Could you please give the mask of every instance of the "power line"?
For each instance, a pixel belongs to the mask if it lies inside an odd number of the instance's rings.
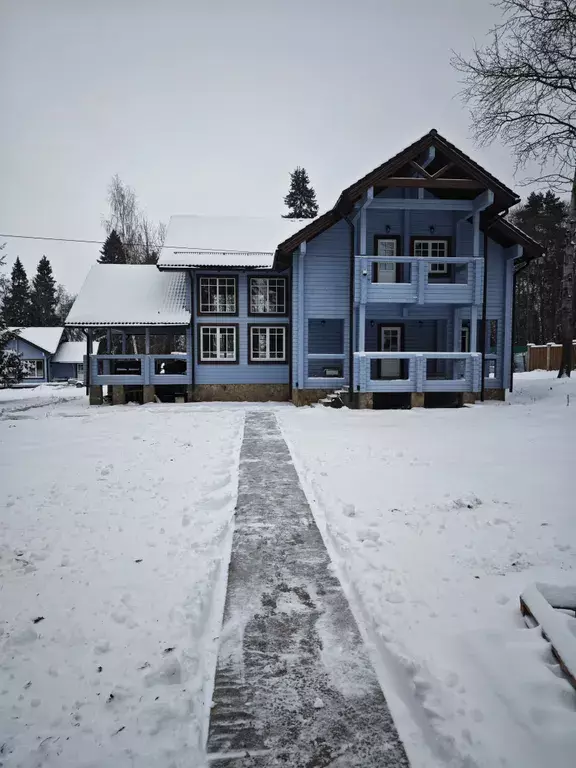
[[[41,236],[21,235],[10,234],[4,233],[0,233],[0,237],[45,241],[63,242],[85,244],[93,244],[102,245],[106,242],[102,240],[77,239]],[[245,253],[245,251],[239,251],[227,249],[209,249],[190,246],[181,246],[167,245],[163,244],[162,247],[172,250],[193,251],[199,251],[207,253],[221,253],[224,251],[232,253]],[[126,242],[122,245],[144,245],[141,241]],[[268,252],[250,251],[250,253],[257,255],[257,254],[268,255]]]

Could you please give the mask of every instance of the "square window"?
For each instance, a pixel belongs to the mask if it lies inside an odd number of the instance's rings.
[[[268,277],[265,278],[253,277],[249,279],[249,308],[250,314],[264,314],[283,315],[287,313],[286,278]]]
[[[24,378],[32,378],[30,379],[44,378],[44,361],[38,359],[34,360],[22,360]]]
[[[236,314],[237,310],[236,291],[236,277],[221,277],[199,277],[198,310],[200,314]]]
[[[448,258],[448,240],[414,240],[413,249],[413,254],[415,257],[428,258]],[[448,270],[448,265],[445,261],[438,263],[430,263],[429,270],[431,274],[447,274]]]
[[[200,362],[237,362],[237,331],[236,326],[199,326],[200,340],[199,346],[200,358]]]
[[[249,340],[250,362],[286,362],[286,326],[249,326]]]

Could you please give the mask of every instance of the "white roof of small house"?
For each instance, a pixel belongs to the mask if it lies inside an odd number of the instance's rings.
[[[266,269],[272,268],[274,254],[278,245],[304,226],[302,220],[285,219],[280,216],[271,217],[210,216],[190,215],[177,215],[170,218],[165,240],[166,244],[162,250],[158,264],[161,269],[216,267]]]
[[[66,319],[66,325],[78,327],[98,326],[187,325],[191,318],[187,293],[187,276],[185,272],[161,272],[153,265],[96,264],[91,269]]]
[[[49,354],[55,354],[64,330],[64,327],[27,327],[25,328],[10,328],[9,330],[25,341],[43,350]]]
[[[83,363],[84,357],[86,354],[87,346],[85,341],[75,341],[71,342],[62,342],[59,346],[52,360],[55,363]],[[98,344],[98,342],[93,342],[93,352],[96,353]]]

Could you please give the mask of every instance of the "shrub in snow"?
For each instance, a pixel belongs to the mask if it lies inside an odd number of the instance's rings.
[[[5,387],[22,381],[24,374],[24,369],[21,356],[13,350],[9,350],[4,352],[0,353],[0,385]]]

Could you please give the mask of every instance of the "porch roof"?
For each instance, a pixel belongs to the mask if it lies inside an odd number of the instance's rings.
[[[158,264],[159,269],[205,268],[272,269],[274,253],[279,242],[293,234],[304,225],[302,220],[285,219],[280,216],[269,217],[177,215],[171,217],[166,234],[167,245],[163,247]]]
[[[175,326],[189,325],[191,318],[187,287],[187,275],[183,272],[161,272],[153,265],[96,264],[91,269],[68,315],[65,325],[73,327],[143,326],[152,325]]]

